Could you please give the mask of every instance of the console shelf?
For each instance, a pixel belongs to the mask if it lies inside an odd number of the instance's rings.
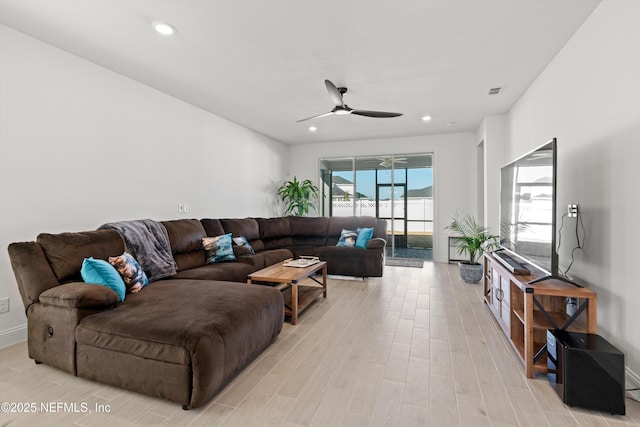
[[[524,365],[527,377],[532,379],[535,372],[547,372],[546,353],[546,330],[551,329],[563,329],[576,332],[597,333],[596,318],[597,300],[595,292],[583,287],[578,287],[556,279],[550,279],[531,284],[529,282],[544,275],[533,270],[527,275],[517,275],[510,271],[490,253],[484,253],[484,300]],[[569,316],[566,312],[566,298],[577,298],[579,315]]]
[[[537,329],[544,330],[545,334],[548,329],[550,329],[550,324],[544,315],[538,310],[534,310],[532,316],[532,325],[533,329]],[[548,313],[556,325],[561,326],[565,324],[569,318],[569,316],[563,313],[553,312]],[[579,319],[566,327],[566,331],[578,332],[582,332],[586,330],[586,325]],[[525,321],[525,316],[524,309],[514,309],[514,314],[524,325]]]

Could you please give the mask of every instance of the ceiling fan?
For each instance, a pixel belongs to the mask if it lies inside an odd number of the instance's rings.
[[[378,160],[380,160],[379,166],[387,168],[392,166],[392,164],[398,163],[403,164],[407,162],[407,158],[403,157],[395,157],[394,156],[393,161],[391,157],[379,157]]]
[[[367,117],[384,118],[401,116],[402,113],[387,112],[353,109],[344,103],[343,96],[347,91],[347,88],[343,87],[336,87],[330,80],[325,80],[325,85],[331,99],[335,106],[330,112],[325,113],[298,120],[297,123],[315,118],[318,118],[334,114],[341,115],[353,114]]]

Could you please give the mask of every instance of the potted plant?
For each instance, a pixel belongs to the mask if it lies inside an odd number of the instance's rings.
[[[318,197],[318,189],[310,180],[298,181],[296,177],[294,176],[293,180],[284,182],[278,189],[278,194],[286,205],[286,209],[283,215],[287,215],[302,216],[308,214],[311,207],[315,212],[316,208],[312,201]]]
[[[478,261],[485,250],[497,249],[499,247],[498,236],[490,235],[487,228],[477,223],[475,217],[471,214],[462,215],[458,211],[453,218],[451,224],[445,228],[455,233],[456,245],[460,254],[469,254],[469,261],[459,262],[461,278],[466,282],[473,283],[480,281],[482,277],[483,267]]]

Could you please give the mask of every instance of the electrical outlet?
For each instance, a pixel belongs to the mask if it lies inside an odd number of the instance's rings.
[[[178,204],[178,213],[183,213],[184,211],[184,204]]]
[[[577,204],[569,204],[568,207],[568,217],[573,218],[578,217],[579,209]]]
[[[3,297],[5,298],[0,298],[0,313],[5,313],[9,312],[9,297]]]

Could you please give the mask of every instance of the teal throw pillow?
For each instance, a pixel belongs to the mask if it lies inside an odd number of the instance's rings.
[[[245,237],[241,236],[239,237],[233,238],[233,242],[237,245],[246,249],[247,249],[250,254],[254,254],[255,252],[251,245],[250,245]]]
[[[206,253],[206,263],[213,263],[229,261],[236,261],[232,246],[232,232],[224,235],[213,237],[202,238],[203,247]]]
[[[356,230],[358,234],[355,246],[361,248],[366,248],[366,246],[368,242],[372,237],[374,232],[374,228],[359,228]]]
[[[343,229],[340,237],[336,245],[336,246],[347,247],[353,247],[355,246],[358,235],[357,231],[353,230],[347,230]]]
[[[92,258],[85,258],[82,264],[81,271],[81,276],[86,283],[96,284],[108,287],[116,292],[121,302],[125,299],[126,288],[123,280],[118,272],[108,261]]]
[[[147,277],[142,268],[132,255],[126,252],[121,255],[116,257],[109,257],[109,263],[118,271],[125,285],[128,292],[133,293],[137,293],[145,286],[149,283]]]

